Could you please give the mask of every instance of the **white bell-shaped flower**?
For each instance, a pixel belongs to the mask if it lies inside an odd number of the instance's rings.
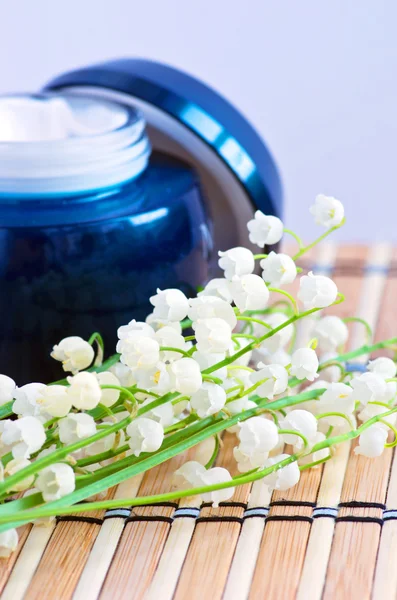
[[[245,472],[258,467],[263,467],[270,451],[274,449],[277,445],[279,440],[278,430],[275,424],[271,421],[262,417],[253,417],[240,424],[238,435],[240,442],[238,447],[234,448],[234,456],[238,464],[238,468],[240,472]]]
[[[203,353],[197,350],[194,354],[194,359],[199,365],[201,372],[208,368],[224,360],[226,356],[226,353]],[[222,367],[211,373],[214,376],[222,379],[226,379],[227,375],[227,367]]]
[[[225,301],[213,296],[201,296],[189,300],[190,306],[188,316],[193,322],[193,330],[195,327],[195,323],[200,320],[215,318],[221,319],[227,323],[232,331],[236,325],[237,319],[233,309],[228,302]]]
[[[202,485],[208,486],[221,483],[231,482],[232,478],[228,470],[221,467],[213,467],[205,472],[202,477]],[[214,507],[218,507],[220,502],[223,502],[231,499],[234,494],[234,487],[231,487],[223,489],[207,492],[202,494],[203,501],[211,503]]]
[[[331,452],[329,447],[328,449],[327,447],[310,453],[299,459],[299,464],[303,465],[315,462],[321,461],[328,458]],[[310,439],[310,444],[311,448],[316,445],[322,442],[326,439],[326,435],[319,431]],[[301,447],[298,448],[294,445],[294,452],[299,451]]]
[[[333,352],[336,348],[345,344],[348,338],[348,329],[343,320],[336,316],[328,315],[318,320],[314,328],[312,334],[317,340],[319,349],[324,352]]]
[[[230,288],[230,283],[227,279],[221,278],[214,278],[207,283],[205,287],[202,291],[198,293],[198,297],[209,296],[214,297],[218,297],[223,300],[231,304],[233,300]]]
[[[253,342],[250,338],[238,338],[238,343],[234,342],[233,344],[226,353],[226,357],[230,358],[232,356],[237,352],[245,348]],[[237,358],[232,361],[228,366],[243,366],[247,367],[251,361],[252,357],[252,350],[247,351]]]
[[[101,396],[100,403],[107,407],[113,406],[120,396],[120,391],[115,389],[101,389]],[[114,373],[109,371],[105,371],[96,374],[97,379],[100,386],[108,385],[117,386],[122,386],[119,380]]]
[[[170,327],[180,334],[182,333],[182,327],[180,321],[170,321],[166,319],[161,319],[155,316],[154,313],[150,313],[145,319],[146,323],[150,325],[155,332],[156,332],[165,327]]]
[[[133,454],[137,457],[143,452],[155,452],[161,447],[164,437],[164,431],[161,424],[149,418],[139,417],[131,422],[127,427],[126,431],[129,437],[128,443]]]
[[[131,387],[135,385],[136,381],[133,371],[126,365],[120,362],[118,362],[110,367],[109,371],[114,374],[120,383],[121,387]]]
[[[284,367],[277,364],[269,365],[265,365],[262,363],[258,363],[258,370],[251,373],[250,375],[250,379],[253,385],[263,380],[263,383],[256,389],[256,393],[260,396],[269,399],[273,399],[275,395],[283,393],[288,388],[288,373]]]
[[[343,383],[337,382],[332,382],[327,389],[321,396],[317,404],[317,414],[324,413],[334,412],[343,414],[350,418],[353,414],[355,406],[355,401],[353,397],[353,392],[352,388]],[[325,419],[328,424],[334,426],[340,425],[341,417],[337,416],[329,416]]]
[[[314,206],[313,204],[310,208],[310,212],[315,218],[316,224],[329,228],[339,226],[342,222],[344,218],[344,207],[341,202],[333,197],[327,196],[323,194],[316,195]]]
[[[294,328],[292,324],[289,324],[278,331],[274,333],[260,344],[259,351],[273,354],[287,345],[290,341],[294,333]],[[265,316],[263,319],[273,330],[284,324],[289,319],[286,315],[280,312],[275,312]],[[260,325],[255,325],[255,334],[261,336],[270,332],[270,330]]]
[[[322,308],[327,307],[334,303],[337,297],[338,292],[336,284],[329,278],[321,275],[315,275],[311,272],[310,273],[300,278],[300,287],[297,296],[299,300],[303,303],[305,310],[316,308]]]
[[[268,486],[270,490],[274,490],[285,491],[297,484],[300,478],[300,471],[297,462],[293,462],[275,471],[264,477],[262,481]],[[275,457],[268,458],[265,463],[264,467],[270,467],[290,457],[288,454],[281,454]]]
[[[269,298],[269,291],[264,281],[260,276],[253,274],[249,274],[241,277],[234,277],[231,282],[231,286],[234,302],[240,311],[240,312],[244,312],[248,310],[262,310],[266,308]]]
[[[167,402],[154,408],[146,413],[145,413],[145,418],[149,418],[154,420],[160,423],[163,427],[167,427],[173,424],[174,420],[174,413],[173,406],[171,402]],[[143,402],[141,406],[146,406],[151,403],[155,400],[152,396]]]
[[[115,350],[121,354],[120,360],[134,371],[138,369],[151,369],[160,359],[160,346],[157,340],[143,335],[133,335],[135,336],[125,338],[119,341]]]
[[[297,377],[300,380],[306,379],[310,381],[314,381],[314,379],[318,377],[317,373],[319,362],[316,354],[314,350],[310,348],[301,348],[292,353],[290,374]]]
[[[1,442],[7,446],[12,446],[12,454],[14,458],[29,458],[34,453],[38,451],[46,441],[45,431],[42,423],[36,418],[32,416],[25,416],[13,421],[9,420],[3,421],[3,429],[1,437]]]
[[[110,450],[114,447],[116,439],[116,433],[111,433],[103,438],[97,441],[82,449],[86,456],[92,456],[106,452]],[[119,440],[118,447],[125,442],[125,436],[123,430],[119,430],[118,434]],[[102,423],[111,426],[112,423]],[[124,415],[127,416],[127,414]]]
[[[6,403],[11,401],[14,397],[14,393],[16,389],[16,385],[13,379],[5,375],[0,374],[0,405],[4,405]]]
[[[218,262],[220,268],[224,270],[224,275],[226,279],[231,280],[235,275],[240,277],[244,275],[250,274],[254,271],[255,265],[255,260],[253,254],[249,249],[242,247],[236,247],[224,252],[218,251],[220,258]]]
[[[138,387],[161,395],[170,392],[173,388],[173,381],[172,366],[161,361],[160,361],[151,370],[141,370],[135,371]]]
[[[363,423],[374,417],[382,414],[386,412],[387,408],[378,404],[368,404],[358,413],[358,417]],[[387,422],[392,426],[396,425],[397,419],[397,413],[393,413],[383,418],[383,421]],[[381,426],[388,429],[387,425],[383,423],[377,423]]]
[[[361,433],[358,446],[354,450],[355,454],[361,455],[372,458],[378,457],[383,453],[388,434],[387,430],[376,422]]]
[[[380,357],[368,362],[367,370],[378,375],[385,379],[390,379],[395,377],[397,372],[397,366],[395,362],[391,359],[386,357]],[[1,380],[0,383],[1,386]]]
[[[189,461],[181,466],[174,474],[173,479],[173,484],[179,489],[185,489],[208,486],[233,480],[230,474],[226,469],[220,467],[216,467],[206,470],[202,464],[196,461]],[[233,496],[234,492],[233,487],[201,494],[204,501],[213,503],[213,506],[218,506],[219,502],[227,500]]]
[[[97,378],[94,373],[83,372],[73,376],[69,376],[67,380],[70,386],[67,390],[73,406],[79,410],[90,410],[96,407],[101,400],[102,392]]]
[[[281,220],[274,216],[265,214],[259,210],[257,210],[252,220],[248,221],[247,226],[251,243],[256,244],[262,249],[265,245],[272,245],[278,243],[282,237],[284,228]]]
[[[173,289],[171,288],[163,290],[157,289],[157,294],[151,297],[150,298],[150,302],[154,307],[153,313],[156,318],[165,319],[169,321],[180,321],[186,318],[189,308],[189,303],[187,298],[183,292],[178,289]]]
[[[285,418],[280,421],[280,429],[296,431],[306,437],[309,443],[313,439],[317,432],[317,421],[313,414],[306,410],[299,409],[295,409],[286,414]],[[303,439],[293,434],[283,434],[283,438],[285,443],[293,445],[298,450],[302,449],[304,445]]]
[[[36,488],[41,492],[45,502],[49,502],[57,500],[73,492],[75,488],[75,475],[72,467],[64,463],[56,463],[47,467],[40,471],[35,483]]]
[[[226,392],[221,386],[211,382],[204,381],[199,390],[192,395],[190,401],[191,407],[198,415],[201,418],[215,414],[221,410],[225,406],[226,400]]]
[[[164,326],[156,332],[156,339],[160,346],[161,347],[170,347],[177,348],[183,351],[187,351],[188,347],[183,336],[179,333],[172,327],[168,326]],[[174,351],[161,351],[161,359],[169,362],[180,359],[182,355],[180,352]]]
[[[141,337],[141,336],[145,337],[154,338],[155,334],[154,330],[149,323],[141,322],[137,321],[133,319],[126,325],[118,327],[117,333],[119,340],[123,340],[128,338]]]
[[[184,395],[190,396],[198,391],[202,383],[202,377],[199,365],[193,358],[183,358],[178,361],[176,361],[169,366],[172,373],[174,389]]]
[[[18,534],[16,529],[9,529],[0,533],[0,558],[7,558],[17,549],[18,543]]]
[[[189,461],[185,463],[174,472],[172,480],[173,485],[179,489],[186,489],[194,487],[199,487],[202,485],[203,477],[206,472],[206,470],[202,463],[195,461]]]
[[[30,383],[21,387],[17,387],[14,392],[14,396],[15,400],[12,409],[14,413],[24,416],[39,416],[42,411],[41,409],[41,405],[37,403],[38,398],[40,398],[41,394],[46,387],[43,383]]]
[[[85,413],[72,413],[59,421],[59,438],[62,443],[68,445],[89,437],[96,433],[96,424],[94,418]]]
[[[223,319],[217,318],[212,318],[208,319],[198,320],[195,324],[195,334],[197,342],[197,350],[203,353],[209,353],[213,354],[226,352],[230,348],[232,339],[232,333],[229,325]]]
[[[32,462],[25,458],[14,458],[8,462],[4,469],[4,474],[6,478],[29,466]],[[24,491],[31,487],[35,479],[35,475],[32,475],[27,477],[10,488],[8,488],[10,492],[19,492]]]
[[[104,391],[101,387],[101,404],[108,407],[113,405],[120,397],[120,390],[104,389]],[[121,385],[115,374],[108,371],[104,371],[101,373],[96,373],[99,385],[114,385],[120,387]]]
[[[41,408],[41,412],[49,415],[52,417],[65,417],[70,411],[72,407],[72,401],[67,388],[61,385],[50,385],[45,387],[40,391],[36,402]]]
[[[61,340],[58,345],[55,345],[51,353],[51,357],[58,361],[62,361],[63,371],[76,373],[89,367],[93,361],[95,353],[93,347],[85,340],[77,336],[71,336]]]
[[[356,376],[352,379],[351,384],[352,390],[353,388],[352,398],[365,406],[368,402],[381,401],[387,392],[385,380],[381,376],[371,372],[367,372]]]
[[[281,366],[286,367],[291,364],[291,355],[283,349],[278,349],[275,353],[264,356],[263,360],[264,364],[276,364]]]
[[[297,269],[295,263],[292,258],[288,255],[280,253],[276,253],[272,251],[267,257],[261,260],[260,265],[262,269],[262,278],[272,286],[278,288],[284,285],[292,283],[295,279],[297,275]]]
[[[397,392],[397,383],[393,381],[394,382],[386,382],[386,389],[385,393],[380,401],[384,403],[390,403],[393,405],[395,404]]]

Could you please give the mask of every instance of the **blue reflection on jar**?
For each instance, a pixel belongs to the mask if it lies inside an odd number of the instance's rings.
[[[48,357],[52,346],[62,338],[71,335],[79,335],[87,339],[93,331],[100,331],[104,338],[108,353],[114,351],[117,327],[133,318],[142,319],[151,311],[148,299],[158,288],[179,287],[190,297],[208,278],[208,263],[212,245],[211,225],[195,172],[182,162],[158,153],[154,153],[143,162],[132,179],[98,189],[70,190],[70,176],[63,193],[54,191],[54,182],[32,181],[27,178],[22,181],[5,180],[0,172],[0,371],[14,378],[19,385],[31,381],[49,381],[60,377],[59,364]],[[82,185],[89,189],[90,174]],[[132,117],[136,118],[135,110],[127,108]]]

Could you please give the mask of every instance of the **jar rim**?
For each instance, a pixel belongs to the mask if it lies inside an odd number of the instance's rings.
[[[125,120],[122,124],[99,133],[47,140],[0,141],[0,194],[7,194],[37,197],[41,193],[45,194],[80,193],[105,189],[125,183],[138,177],[146,169],[151,149],[145,128],[146,124],[142,113],[133,107],[117,102],[89,96],[75,96],[71,94],[44,93],[42,94],[18,94],[11,96],[47,101],[53,98],[60,98],[76,109],[77,104],[85,105],[84,109],[96,108],[122,110],[125,114]]]

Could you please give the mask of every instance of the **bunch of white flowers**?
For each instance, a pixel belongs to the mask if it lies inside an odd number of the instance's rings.
[[[344,206],[336,199],[319,194],[310,210],[317,223],[328,230],[306,247],[297,235],[285,228],[281,220],[258,211],[248,225],[249,240],[261,249],[257,255],[242,246],[219,252],[219,266],[224,275],[209,281],[194,299],[177,289],[159,290],[149,299],[154,309],[145,322],[133,320],[118,329],[117,353],[103,362],[103,342],[98,333],[87,341],[75,336],[62,339],[50,353],[70,376],[53,384],[34,382],[20,387],[6,375],[0,375],[0,497],[8,501],[6,511],[0,506],[0,556],[7,556],[16,548],[18,537],[11,523],[55,516],[60,505],[73,512],[80,509],[74,505],[197,445],[196,460],[184,464],[175,472],[175,489],[166,499],[196,494],[215,505],[232,497],[235,486],[261,479],[270,489],[287,490],[299,481],[301,469],[313,468],[331,458],[334,444],[357,437],[356,453],[369,457],[380,456],[390,437],[396,435],[397,404],[396,363],[388,356],[369,361],[366,371],[354,375],[346,369],[354,358],[382,348],[397,349],[397,338],[343,353],[348,337],[347,319],[319,311],[344,301],[333,280],[312,272],[304,273],[297,263],[307,250],[344,223]],[[237,436],[233,454],[239,475],[234,477],[217,462],[222,433],[228,429]],[[284,234],[292,234],[299,246],[293,256],[266,248],[278,243]],[[311,340],[306,347],[296,347],[296,322],[306,319],[311,329]],[[14,505],[14,494],[24,491],[30,496]],[[84,511],[95,507],[95,503],[85,502]],[[295,297],[288,288],[293,282],[297,291]],[[209,443],[209,454],[199,443]],[[143,500],[139,498],[125,503],[138,504]]]

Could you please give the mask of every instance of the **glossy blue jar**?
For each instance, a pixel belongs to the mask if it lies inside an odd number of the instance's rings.
[[[86,130],[65,140],[0,142],[0,371],[14,378],[19,385],[31,381],[49,381],[60,377],[59,366],[48,357],[53,345],[67,335],[79,335],[86,338],[94,331],[100,331],[110,354],[115,346],[117,327],[133,318],[143,319],[150,310],[148,299],[159,287],[179,287],[189,296],[208,279],[208,264],[212,246],[211,223],[195,171],[184,162],[157,152],[151,154],[142,117],[134,108],[123,106],[127,118],[121,126],[94,135]],[[51,96],[38,95],[36,101],[46,103]]]

